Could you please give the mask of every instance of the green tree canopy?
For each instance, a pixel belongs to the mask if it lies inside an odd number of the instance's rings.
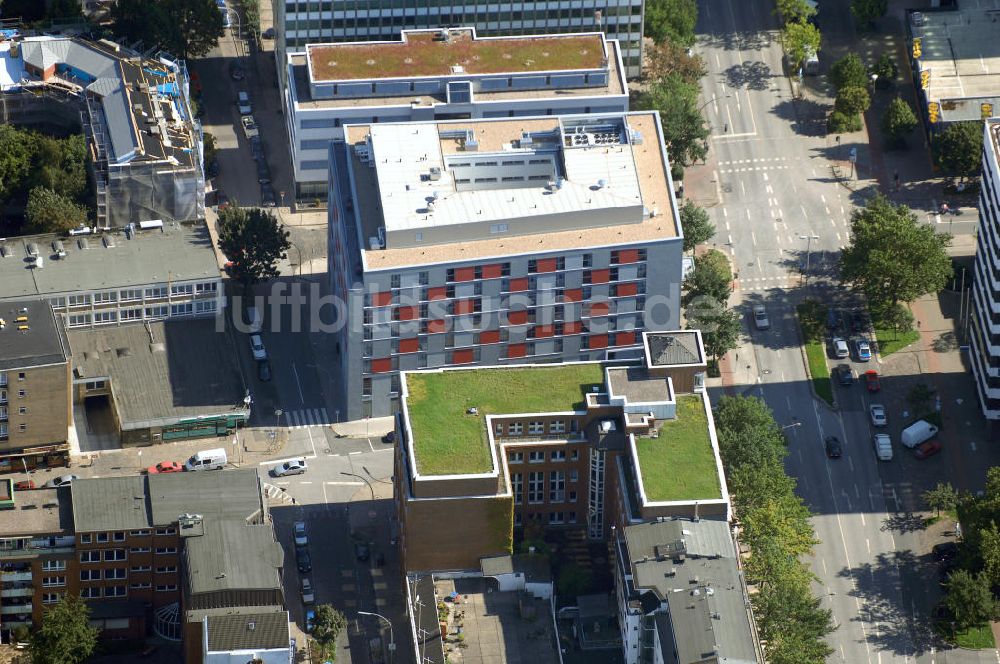
[[[728,258],[722,252],[713,249],[695,258],[693,268],[685,280],[683,285],[686,292],[684,302],[685,306],[695,298],[702,296],[707,296],[723,304],[727,302],[732,290],[733,276]]]
[[[697,329],[701,330],[704,345],[707,353],[716,360],[737,346],[741,329],[739,315],[710,296],[701,296],[693,300],[685,311],[689,329]]]
[[[75,595],[66,595],[59,602],[46,608],[43,614],[41,624],[30,636],[30,653],[32,664],[77,664],[86,660],[93,652],[97,643],[98,631],[90,626],[89,619],[90,611],[85,602]]]
[[[1000,530],[995,522],[991,522],[988,527],[980,529],[979,536],[980,557],[983,565],[983,572],[992,586],[1000,585]]]
[[[908,103],[899,96],[891,100],[882,117],[881,125],[883,133],[890,142],[899,143],[905,142],[906,137],[917,127],[918,120],[914,112]]]
[[[0,195],[5,201],[21,190],[31,169],[34,150],[34,143],[31,134],[21,130],[9,124],[0,124]]]
[[[289,234],[271,211],[258,208],[244,208],[232,204],[219,214],[219,247],[232,263],[231,274],[246,287],[278,276],[277,262],[287,257],[286,253],[291,245],[288,239]]]
[[[814,25],[804,20],[800,20],[787,23],[783,31],[782,36],[790,67],[797,71],[804,63],[808,54],[819,52],[821,38],[818,28]]]
[[[119,0],[111,12],[115,33],[129,40],[142,40],[147,48],[161,48],[183,59],[205,55],[215,46],[224,33],[222,16],[214,0]]]
[[[950,483],[944,482],[939,482],[934,488],[926,490],[921,494],[921,497],[928,507],[935,510],[939,516],[941,510],[950,510],[955,509],[958,501],[958,493]]]
[[[981,121],[951,123],[938,135],[934,142],[940,163],[946,172],[959,176],[963,179],[974,175],[979,172],[981,165],[984,127]]]
[[[316,607],[316,614],[312,636],[318,647],[321,659],[325,658],[335,662],[336,650],[336,641],[348,624],[344,614],[329,604],[321,604]]]
[[[890,53],[883,53],[876,61],[872,67],[871,71],[878,76],[877,82],[880,84],[887,84],[895,80],[898,76],[898,68],[895,61]]]
[[[886,14],[888,0],[851,0],[851,11],[861,27],[865,27],[869,25]]]
[[[983,574],[974,575],[964,569],[957,569],[951,573],[946,585],[947,591],[944,600],[945,604],[954,616],[957,627],[961,629],[982,625],[994,617],[996,610],[996,606],[987,577]]]
[[[680,208],[680,218],[683,236],[683,249],[688,252],[693,251],[696,246],[709,241],[714,237],[716,231],[706,210],[694,204],[691,200],[687,200]]]
[[[85,224],[87,220],[87,209],[76,203],[71,199],[43,186],[33,187],[29,194],[25,211],[25,218],[27,225],[27,231],[39,233],[54,232],[58,233],[67,231]]]
[[[707,68],[703,59],[698,55],[689,52],[688,48],[666,37],[662,42],[655,43],[644,50],[644,54],[646,58],[646,77],[651,80],[658,80],[674,74],[678,74],[684,82],[696,85],[701,78],[707,74]]]
[[[644,28],[645,35],[658,43],[667,40],[686,47],[694,44],[694,32],[697,21],[698,11],[696,0],[648,0],[645,7]]]
[[[840,269],[842,280],[867,296],[870,302],[878,304],[909,302],[927,293],[940,291],[952,276],[952,263],[946,251],[952,236],[936,232],[932,227],[918,222],[916,215],[904,204],[895,205],[881,194],[868,201],[864,208],[855,210],[851,217],[851,243],[841,252]]]
[[[659,111],[664,135],[664,141],[671,161],[686,165],[707,157],[709,130],[697,106],[698,86],[685,81],[679,73],[672,73],[655,82],[639,97],[639,105],[642,109]]]
[[[865,87],[849,86],[839,90],[835,102],[835,109],[840,112],[846,115],[856,115],[867,111],[870,105],[870,95]]]
[[[805,21],[816,14],[816,9],[805,0],[777,0],[776,5],[776,11],[782,18],[785,23],[801,21]]]
[[[830,79],[836,89],[840,90],[847,87],[860,87],[864,88],[868,82],[868,71],[858,54],[852,52],[835,62],[830,71]]]

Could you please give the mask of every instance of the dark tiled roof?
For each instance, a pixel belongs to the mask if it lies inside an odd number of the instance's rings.
[[[225,652],[235,650],[258,649],[263,650],[285,648],[289,647],[290,636],[288,614],[284,611],[235,615],[208,616],[208,652]]]

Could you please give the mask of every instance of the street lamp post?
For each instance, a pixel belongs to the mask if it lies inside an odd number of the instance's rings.
[[[362,480],[368,487],[371,493],[371,498],[374,503],[375,499],[375,493],[373,487],[367,478],[362,475],[357,474],[345,471],[341,471],[341,474],[346,476],[355,477]]]
[[[810,269],[811,247],[811,241],[821,239],[816,235],[800,235],[798,239],[803,239],[807,241],[807,251],[805,269],[805,278],[808,279],[808,274]]]
[[[242,57],[238,43],[238,38],[242,39],[241,22],[239,13],[233,7],[226,7],[226,13],[227,15],[231,14],[236,17],[236,32],[232,34],[234,45],[237,57],[242,58]]]
[[[384,621],[388,625],[390,633],[390,641],[388,650],[390,654],[389,661],[392,662],[394,658],[395,646],[392,623],[389,619],[379,613],[362,611],[358,611],[358,615],[376,617]]]

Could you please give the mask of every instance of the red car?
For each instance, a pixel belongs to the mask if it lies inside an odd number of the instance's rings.
[[[29,490],[37,488],[35,483],[31,480],[22,480],[14,483],[14,490]]]
[[[181,472],[183,471],[183,465],[177,462],[171,461],[165,461],[149,467],[146,470],[147,474],[159,474]]]
[[[934,455],[942,450],[943,446],[938,440],[932,439],[921,444],[916,448],[914,454],[917,459],[922,460]]]
[[[869,370],[865,372],[866,387],[868,391],[873,393],[880,391],[880,381],[878,372],[874,370]]]

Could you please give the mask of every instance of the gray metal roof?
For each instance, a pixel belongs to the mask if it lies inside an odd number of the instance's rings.
[[[63,363],[67,361],[69,354],[69,346],[60,322],[56,319],[50,305],[45,300],[31,299],[29,300],[7,300],[0,303],[0,319],[5,321],[4,327],[0,328],[0,370],[8,370]],[[26,316],[28,320],[24,323],[20,323],[15,320],[21,316]],[[24,325],[31,329],[23,330],[17,329]]]
[[[226,520],[219,517],[205,515],[203,524],[204,535],[184,538],[185,571],[187,582],[186,587],[191,594],[210,593],[231,590],[278,590],[282,588],[279,571],[284,563],[283,550],[275,540],[272,524],[248,525],[241,520],[232,519]]]
[[[69,330],[68,335],[73,356],[74,376],[79,379],[109,378],[122,429],[129,430],[174,423],[185,419],[247,413],[242,403],[245,393],[233,349],[225,332],[216,330],[216,318],[201,318],[151,323],[147,326],[134,324]]]
[[[0,511],[0,532],[7,536],[42,535],[53,535],[72,532],[73,526],[69,488],[56,489],[14,490],[15,507],[12,509]]]
[[[647,333],[651,366],[663,366],[696,364],[704,362],[704,357],[698,339],[697,333],[693,331],[674,331],[659,333]]]
[[[215,280],[220,278],[219,266],[205,223],[193,224],[167,223],[162,230],[136,231],[130,240],[122,233],[108,233],[116,246],[108,248],[98,235],[61,239],[66,255],[55,260],[52,243],[60,238],[55,235],[26,236],[0,240],[0,299],[63,295],[97,290],[114,289],[196,280]],[[27,261],[29,244],[35,244],[43,261],[43,268],[31,267]]]
[[[159,525],[176,522],[179,515],[188,513],[199,514],[206,518],[231,519],[243,523],[247,519],[259,514],[264,507],[256,468],[247,468],[217,472],[199,472],[151,475],[148,479],[153,522]]]
[[[237,650],[264,650],[288,648],[290,643],[289,620],[287,611],[279,611],[232,615],[206,616],[207,626],[208,652],[225,652]]]
[[[93,532],[149,528],[155,524],[152,519],[149,498],[146,489],[146,477],[139,475],[99,478],[87,478],[75,480],[70,487],[72,499],[74,526],[77,532]]]

